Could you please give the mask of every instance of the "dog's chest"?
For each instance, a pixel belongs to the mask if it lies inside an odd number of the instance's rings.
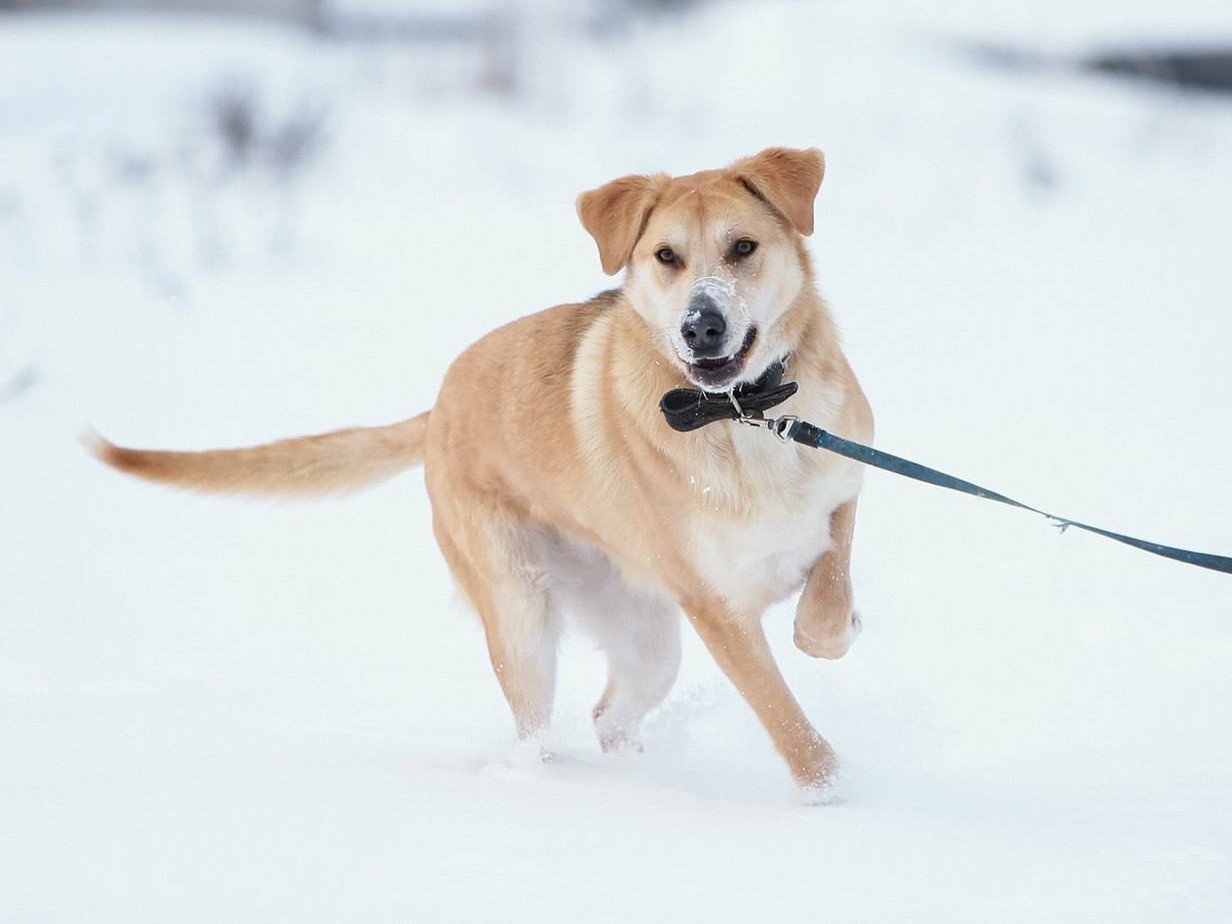
[[[801,586],[813,564],[831,548],[830,522],[833,511],[859,493],[859,473],[840,467],[824,474],[802,463],[796,449],[775,444],[761,446],[741,460],[741,477],[721,479],[719,473],[709,473],[713,484],[699,486],[703,499],[723,491],[712,507],[703,501],[695,515],[690,543],[694,567],[708,589],[738,610],[755,610],[790,594]],[[765,441],[766,434],[748,433]]]

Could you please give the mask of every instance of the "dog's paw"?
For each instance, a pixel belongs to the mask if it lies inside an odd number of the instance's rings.
[[[823,757],[812,773],[807,775],[796,774],[797,790],[797,799],[801,804],[814,806],[832,804],[841,800],[840,787],[842,779],[841,766],[832,748],[823,740],[819,739]]]
[[[604,712],[596,708],[595,715],[595,727],[601,750],[608,754],[640,754],[643,750],[638,728],[626,725],[622,726],[613,725],[606,722]]]
[[[821,806],[837,804],[843,801],[841,789],[841,778],[836,769],[817,781],[798,786],[796,792],[796,799],[799,804],[807,806]]]
[[[843,629],[836,633],[830,633],[824,637],[819,637],[802,625],[799,618],[795,624],[794,643],[798,649],[812,657],[830,659],[839,659],[848,652],[862,631],[862,621],[858,611],[853,609],[843,623]]]
[[[619,755],[633,755],[642,753],[644,749],[642,743],[637,735],[621,731],[613,731],[599,736],[600,746],[604,753]]]

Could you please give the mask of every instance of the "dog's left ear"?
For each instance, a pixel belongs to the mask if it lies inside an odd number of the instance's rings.
[[[576,205],[579,218],[598,246],[602,268],[609,275],[613,275],[627,264],[652,210],[669,179],[665,174],[628,176],[612,181],[597,189],[582,193],[578,198]]]
[[[733,164],[729,170],[751,193],[764,201],[784,217],[795,231],[802,235],[811,235],[814,229],[814,202],[824,175],[824,154],[818,149],[769,148]]]

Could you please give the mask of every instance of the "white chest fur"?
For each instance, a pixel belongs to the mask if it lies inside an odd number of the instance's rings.
[[[815,562],[831,548],[830,522],[832,511],[858,495],[862,480],[860,468],[834,458],[834,465],[820,466],[807,448],[781,444],[765,431],[741,428],[732,434],[735,455],[699,470],[694,488],[701,497],[694,516],[690,553],[697,573],[711,590],[738,612],[753,612],[792,593],[801,586]]]

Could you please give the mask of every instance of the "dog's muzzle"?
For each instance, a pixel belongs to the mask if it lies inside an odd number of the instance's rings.
[[[680,357],[688,367],[690,377],[707,391],[721,391],[731,386],[739,377],[744,367],[744,362],[756,338],[756,328],[748,322],[743,302],[737,297],[733,282],[716,277],[700,277],[693,285],[689,301],[679,328]]]

